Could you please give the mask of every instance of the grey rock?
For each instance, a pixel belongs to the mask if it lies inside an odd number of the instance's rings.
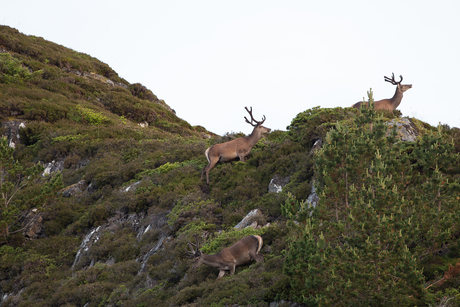
[[[269,192],[278,193],[282,191],[284,186],[288,184],[289,182],[290,176],[283,178],[277,175],[275,175],[272,179],[269,184],[268,190]]]
[[[260,226],[255,219],[262,218],[264,218],[264,216],[260,209],[255,209],[251,211],[233,228],[240,230],[249,227],[256,228]]]
[[[87,187],[85,190],[87,193],[91,194],[97,191],[98,188],[96,182],[94,181],[92,181]]]
[[[384,123],[390,127],[388,128],[393,128],[394,125],[396,125],[398,133],[398,137],[403,141],[412,142],[414,142],[416,139],[420,134],[417,128],[413,122],[408,118],[397,118],[399,119],[394,119],[386,123]]]
[[[316,140],[310,151],[310,154],[313,154],[320,149],[321,149],[321,148],[323,144],[323,140],[321,138],[317,140]]]
[[[315,181],[313,180],[312,179],[311,186],[311,194],[308,196],[307,201],[309,203],[314,207],[316,207],[318,205],[319,199],[318,195],[316,193]]]
[[[2,128],[6,128],[6,135],[8,139],[8,143],[11,148],[15,148],[16,144],[20,142],[20,139],[19,130],[26,127],[25,123],[27,123],[25,121],[17,120],[13,120],[11,121],[7,121],[2,123]],[[9,114],[13,116],[15,115],[13,114]]]
[[[120,191],[125,193],[130,191],[134,192],[137,188],[137,187],[141,182],[142,181],[138,181],[128,186],[121,189],[122,190]]]
[[[80,195],[83,191],[84,190],[85,182],[86,181],[82,180],[77,183],[70,186],[66,187],[59,192],[65,197],[72,197]]]
[[[41,212],[40,211],[39,213],[37,209],[32,209],[32,210],[28,212],[25,218],[23,223],[25,226],[23,230],[22,229],[22,234],[28,239],[36,239],[44,236],[43,216]]]
[[[45,168],[43,174],[42,172],[42,177],[44,177],[53,173],[60,172],[64,169],[64,161],[58,161],[52,160],[54,161],[45,164],[44,167]]]

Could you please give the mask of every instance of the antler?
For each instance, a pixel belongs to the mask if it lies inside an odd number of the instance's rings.
[[[263,116],[262,121],[257,121],[253,118],[252,111],[252,106],[250,110],[249,111],[247,107],[245,107],[246,111],[250,114],[251,118],[251,121],[250,121],[245,117],[244,117],[247,123],[253,125],[251,126],[255,127],[259,125],[262,125],[266,119],[265,115]],[[255,124],[251,123],[253,122],[257,123]]]
[[[386,82],[390,82],[391,84],[396,85],[401,83],[403,79],[402,75],[400,75],[400,81],[398,82],[396,82],[394,77],[394,73],[392,73],[392,77],[391,79],[388,77],[384,76],[384,78]]]
[[[193,258],[199,255],[199,245],[198,234],[194,234],[195,240],[196,240],[196,244],[189,242],[187,243],[187,247],[189,247],[189,249],[185,249],[188,256],[186,257],[191,258]]]

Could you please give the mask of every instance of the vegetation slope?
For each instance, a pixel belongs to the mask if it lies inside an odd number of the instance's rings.
[[[401,118],[399,113],[315,108],[298,114],[286,131],[274,131],[257,143],[246,162],[222,163],[210,172],[210,186],[200,179],[201,170],[208,163],[202,152],[208,147],[238,137],[243,134],[214,135],[201,127],[193,127],[175,115],[172,109],[141,84],[130,84],[105,64],[94,58],[33,36],[26,36],[9,27],[0,26],[0,114],[4,134],[8,134],[7,122],[25,122],[13,151],[2,142],[2,171],[16,176],[1,181],[21,183],[17,185],[2,185],[2,192],[19,187],[8,204],[1,198],[0,286],[3,306],[268,306],[272,303],[289,301],[307,305],[378,305],[383,296],[401,305],[460,304],[459,224],[455,214],[459,204],[458,193],[460,133],[456,128],[435,128],[414,119],[420,135],[417,141],[409,144],[387,136],[385,121]],[[238,267],[235,274],[216,281],[218,270],[204,266],[192,271],[192,261],[186,258],[185,247],[197,232],[204,239],[204,253],[215,253],[248,234],[260,234],[264,240],[264,262]],[[254,208],[264,212],[254,220],[263,227],[237,230],[233,227]],[[390,172],[374,168],[376,151],[389,147],[384,165],[395,165]],[[281,193],[268,193],[268,185],[275,175],[289,180]],[[304,200],[311,194],[313,178],[320,197],[320,204],[315,209]],[[60,164],[62,169],[47,175],[32,177],[26,174],[41,174],[45,165]],[[362,265],[378,267],[375,275],[362,276],[356,273]],[[316,140],[324,140],[323,149],[312,153],[311,149]],[[39,230],[30,232],[30,216],[35,216]],[[363,263],[358,259],[377,253],[382,257]],[[379,194],[388,184],[391,192],[397,187],[401,193]],[[382,221],[392,236],[382,237]],[[382,177],[366,176],[366,169],[379,173]],[[391,183],[395,173],[408,175]],[[397,222],[382,216],[396,216]],[[89,249],[81,248],[83,241]],[[392,284],[383,288],[380,283]],[[403,204],[393,211],[395,204]]]

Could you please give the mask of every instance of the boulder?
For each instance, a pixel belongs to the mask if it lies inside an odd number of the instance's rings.
[[[43,216],[42,215],[37,209],[32,209],[26,216],[23,223],[25,226],[22,232],[24,236],[25,237],[31,240],[39,238],[44,236]]]
[[[85,186],[85,182],[86,181],[82,180],[77,183],[64,188],[58,193],[60,193],[65,197],[71,197],[80,195],[83,191]]]
[[[260,222],[266,220],[261,210],[257,209],[254,209],[247,214],[236,226],[234,226],[235,229],[240,230],[249,227],[255,228],[254,229],[262,227],[262,225],[260,225]],[[267,224],[263,226],[264,227],[269,225]]]
[[[310,151],[310,154],[313,154],[320,149],[321,149],[321,148],[323,144],[323,140],[321,138],[317,140],[316,140]]]
[[[64,168],[64,161],[57,161],[53,160],[52,162],[48,163],[45,164],[44,167],[45,168],[43,173],[42,174],[43,178],[44,177],[47,175],[51,175],[49,174],[54,173],[62,171]]]
[[[85,190],[87,193],[91,194],[97,191],[98,188],[97,185],[96,181],[92,181],[87,187]]]
[[[398,137],[403,141],[414,142],[416,139],[420,134],[417,127],[416,126],[409,118],[396,118],[384,124],[388,125],[391,130],[395,124],[396,125],[398,134]]]
[[[6,131],[6,135],[8,139],[8,143],[11,148],[15,148],[17,143],[19,143],[20,140],[19,129],[27,127],[25,125],[25,121],[17,120],[13,120],[11,121],[7,121],[2,123],[2,129],[3,127]],[[15,114],[11,114],[9,115],[13,115]]]
[[[290,176],[283,178],[277,175],[275,175],[270,182],[268,187],[268,191],[271,192],[278,193],[282,191],[283,187],[289,183]]]

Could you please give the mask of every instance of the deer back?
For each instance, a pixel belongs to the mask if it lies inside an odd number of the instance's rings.
[[[247,141],[244,136],[221,144],[216,144],[207,149],[206,155],[209,162],[211,157],[220,157],[220,162],[228,162],[233,160],[238,157],[238,148],[244,148],[249,147]]]
[[[392,101],[391,99],[383,99],[379,101],[375,101],[374,106],[375,109],[378,110],[386,110],[391,111],[395,110],[397,106],[395,107],[393,106]]]
[[[260,140],[263,134],[271,131],[271,129],[260,125],[255,127],[252,133],[248,136],[242,137],[223,143],[214,145],[207,149],[206,154],[208,161],[210,161],[210,157],[220,157],[220,162],[228,162],[233,160],[240,156],[241,153],[249,154],[255,143]]]
[[[259,236],[251,235],[243,238],[237,242],[233,245],[222,250],[217,254],[224,262],[233,263],[237,265],[245,264],[251,260],[253,255],[257,254],[260,250],[262,246],[262,238]]]

